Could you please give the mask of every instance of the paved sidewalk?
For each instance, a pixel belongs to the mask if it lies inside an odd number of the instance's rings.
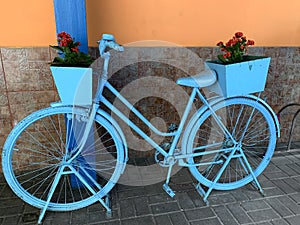
[[[289,224],[300,225],[300,151],[282,152],[276,152],[269,166],[259,178],[266,194],[265,198],[250,185],[231,191],[214,191],[209,198],[210,206],[206,206],[192,185],[192,178],[187,169],[180,170],[176,175],[172,177],[170,185],[177,195],[171,199],[162,189],[162,183],[142,187],[138,187],[119,185],[112,191],[112,206],[113,212],[112,217],[107,217],[103,207],[98,203],[83,209],[70,212],[47,212],[43,224],[46,225],[64,225],[68,224],[87,225],[97,224],[114,225],[183,225],[187,224],[192,225],[215,225],[222,224],[227,225],[248,224],[259,224],[264,225],[271,224],[275,225],[284,224]],[[2,177],[0,179],[0,225],[7,225],[24,224],[29,225],[36,224],[39,211],[35,208],[28,205],[14,195],[9,188]]]

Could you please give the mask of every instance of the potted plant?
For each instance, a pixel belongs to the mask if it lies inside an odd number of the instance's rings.
[[[240,95],[246,95],[250,93],[259,92],[264,90],[265,85],[269,66],[270,62],[270,57],[258,56],[248,56],[248,48],[254,45],[254,40],[247,40],[246,36],[241,32],[236,32],[234,36],[225,44],[221,41],[216,44],[224,53],[218,56],[218,60],[215,60],[206,62],[207,66],[212,70],[216,71],[218,80],[214,85],[208,87],[209,90],[214,92],[225,97],[228,97]]]
[[[62,104],[67,105],[90,105],[92,101],[92,68],[89,68],[93,61],[90,55],[84,53],[79,50],[80,42],[74,40],[71,35],[65,32],[62,32],[57,35],[58,46],[49,46],[59,51],[58,52],[59,56],[55,57],[50,67]]]

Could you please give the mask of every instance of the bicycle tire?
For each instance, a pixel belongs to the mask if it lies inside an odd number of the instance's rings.
[[[117,132],[108,120],[96,113],[94,121],[94,127],[89,134],[89,138],[82,151],[71,163],[66,163],[78,148],[77,144],[79,143],[82,132],[87,120],[87,110],[83,108],[67,106],[61,107],[51,107],[34,112],[25,118],[13,128],[4,145],[2,156],[2,162],[3,172],[8,184],[15,193],[19,197],[29,204],[39,208],[44,208],[50,188],[60,168],[63,173],[59,178],[59,183],[55,187],[53,195],[46,210],[59,211],[68,211],[83,208],[93,203],[107,195],[117,182],[125,166],[125,154],[121,139]],[[75,169],[79,174],[72,173]],[[87,181],[86,185],[83,180]]]
[[[207,110],[198,112],[195,117],[191,119],[191,128],[188,133],[182,147],[185,149],[187,154],[200,152],[199,156],[187,158],[188,163],[192,165],[198,163],[202,163],[202,165],[188,167],[195,179],[205,186],[212,187],[217,190],[229,190],[241,187],[253,181],[253,177],[243,158],[232,158],[219,179],[217,178],[218,173],[231,152],[219,152],[217,150],[232,147],[232,144],[221,129],[216,123],[212,115],[211,110]],[[253,110],[253,116],[241,142],[241,148],[249,163],[255,177],[258,177],[268,165],[274,152],[276,144],[276,127],[272,115],[264,105],[255,99],[244,97],[236,97],[225,99],[216,103],[212,107],[220,119],[237,142],[242,136],[242,132],[245,127],[247,119]]]

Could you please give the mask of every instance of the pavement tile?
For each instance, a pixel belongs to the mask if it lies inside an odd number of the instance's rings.
[[[288,177],[290,178],[286,178],[282,180],[291,187],[294,191],[295,192],[300,192],[300,184],[298,178],[299,177]]]
[[[147,215],[151,214],[151,211],[149,205],[148,198],[146,197],[141,197],[133,199],[133,201],[135,208],[136,216]]]
[[[282,197],[278,197],[278,200],[285,206],[295,214],[295,215],[300,214],[300,206],[294,201],[290,198],[288,197],[290,196],[280,196]]]
[[[295,215],[297,216],[293,216],[291,217],[285,218],[290,225],[299,225],[300,217],[300,215]]]
[[[192,200],[188,194],[189,193],[183,192],[181,193],[176,193],[176,198],[181,209],[187,209],[194,208],[195,206]]]
[[[278,198],[270,198],[265,200],[270,206],[273,209],[281,216],[283,217],[292,216],[293,214],[289,209],[278,200]]]
[[[196,208],[197,207],[202,207],[206,206],[203,200],[202,199],[202,198],[196,190],[188,190],[187,193],[189,197],[193,202]]]
[[[221,221],[224,225],[238,225],[237,221],[235,221],[235,219],[230,212],[225,206],[222,205],[220,206],[213,207],[213,209],[215,212],[217,216]]]
[[[170,220],[171,218],[172,225],[181,225],[188,224],[188,222],[183,212],[179,212],[177,213],[173,213],[169,214]],[[162,225],[164,225],[163,223]]]
[[[271,223],[273,225],[288,225],[287,221],[283,219],[274,219],[276,220],[272,220]]]
[[[252,211],[256,210],[267,209],[271,207],[263,200],[255,200],[253,201],[245,202],[241,203],[242,208],[246,211],[249,212],[247,211]]]
[[[249,187],[247,186],[239,189],[237,189],[230,191],[231,194],[235,200],[235,202],[241,202],[249,200],[248,196],[244,193],[244,189]]]
[[[252,222],[251,218],[248,215],[245,210],[241,207],[240,203],[237,203],[228,205],[227,206],[231,213],[238,222],[239,224],[250,223]]]
[[[234,193],[232,194],[229,192],[222,192],[224,193],[217,195],[213,195],[212,193],[212,195],[208,197],[208,202],[209,200],[210,205],[217,205],[221,204],[232,203],[236,201],[234,197]]]
[[[289,194],[297,192],[294,190],[296,189],[294,189],[289,185],[285,182],[284,181],[284,179],[288,179],[289,178],[285,178],[283,179],[272,180],[274,181],[272,182],[284,192],[284,193]]]
[[[299,176],[300,166],[298,163],[293,163],[291,164],[287,164],[287,166],[291,169],[287,169],[290,171],[286,173],[288,173],[288,174],[292,172],[295,172],[296,175],[294,176]]]
[[[210,218],[201,220],[197,221],[194,221],[189,224],[194,225],[223,225],[218,218]]]
[[[152,205],[150,206],[153,213],[154,214],[160,214],[167,213],[171,212],[178,211],[180,210],[178,205],[177,202],[166,202],[168,203],[163,203]]]
[[[128,199],[124,200],[120,200],[119,204],[120,206],[120,215],[122,218],[133,217],[135,216],[135,210],[134,206],[133,201],[132,199]]]
[[[265,175],[268,179],[273,180],[285,178],[289,177],[290,176],[286,173],[282,171],[278,171],[280,172],[275,172],[265,173]]]
[[[297,192],[297,193],[289,195],[297,204],[300,204],[300,192]]]
[[[280,165],[276,166],[282,171],[283,171],[290,176],[297,176],[298,174],[298,173],[295,169],[300,169],[300,167],[296,166],[294,166],[294,169],[291,167],[289,166],[292,165],[297,165],[293,163],[294,164]]]
[[[197,208],[192,210],[186,210],[185,213],[186,216],[189,221],[195,220],[206,219],[214,217],[216,217],[216,215],[212,209],[211,207],[205,207],[201,208]]]
[[[100,225],[104,224],[102,225],[121,225],[121,221],[119,220],[116,220],[112,221],[106,221],[102,222],[100,221],[94,224],[97,225],[98,223],[98,225],[102,224]]]
[[[5,225],[9,225],[18,224],[20,220],[21,223],[21,219],[20,216],[13,215],[15,216],[10,216],[5,218],[2,224]]]
[[[278,214],[272,209],[261,209],[263,210],[259,210],[248,212],[248,214],[252,219],[253,221],[257,223],[259,222],[263,222],[268,220],[269,221],[273,219],[280,218]]]
[[[153,217],[149,216],[144,216],[146,217],[140,217],[125,219],[121,220],[121,225],[155,225],[155,219],[154,221]]]
[[[158,215],[154,217],[155,220],[157,224],[169,225],[173,225],[172,224],[171,220],[167,214],[163,214],[165,215]]]
[[[283,196],[285,194],[280,188],[276,187],[272,188],[268,188],[264,189],[264,193],[266,197],[272,197]]]

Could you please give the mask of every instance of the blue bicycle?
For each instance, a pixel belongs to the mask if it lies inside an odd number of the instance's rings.
[[[80,106],[74,106],[55,104],[48,108],[37,111],[26,117],[13,128],[6,141],[3,149],[2,160],[3,173],[11,189],[26,202],[42,210],[39,220],[41,222],[46,210],[60,211],[73,210],[88,206],[98,201],[104,206],[107,211],[111,211],[108,195],[124,171],[128,157],[127,143],[123,132],[120,126],[112,116],[99,106],[105,106],[156,149],[155,159],[158,164],[168,168],[168,173],[163,188],[172,198],[175,194],[169,186],[172,168],[176,164],[183,167],[187,167],[198,182],[195,186],[207,204],[207,199],[213,189],[220,190],[229,190],[241,187],[251,182],[263,193],[257,178],[267,166],[270,161],[274,151],[279,130],[277,118],[273,111],[265,101],[254,95],[236,96],[228,98],[218,97],[207,100],[199,90],[213,84],[217,81],[217,74],[212,71],[201,76],[178,78],[177,84],[191,88],[191,92],[180,122],[177,127],[172,125],[168,132],[162,132],[153,125],[109,83],[107,78],[110,53],[106,51],[107,47],[120,51],[124,50],[122,46],[118,45],[112,35],[104,35],[99,46],[100,54],[104,61],[103,71],[98,86],[96,95],[91,108]],[[172,137],[167,149],[152,139],[108,100],[102,93],[105,87],[112,93],[155,133],[164,137]],[[193,104],[197,97],[204,103],[187,122]]]

